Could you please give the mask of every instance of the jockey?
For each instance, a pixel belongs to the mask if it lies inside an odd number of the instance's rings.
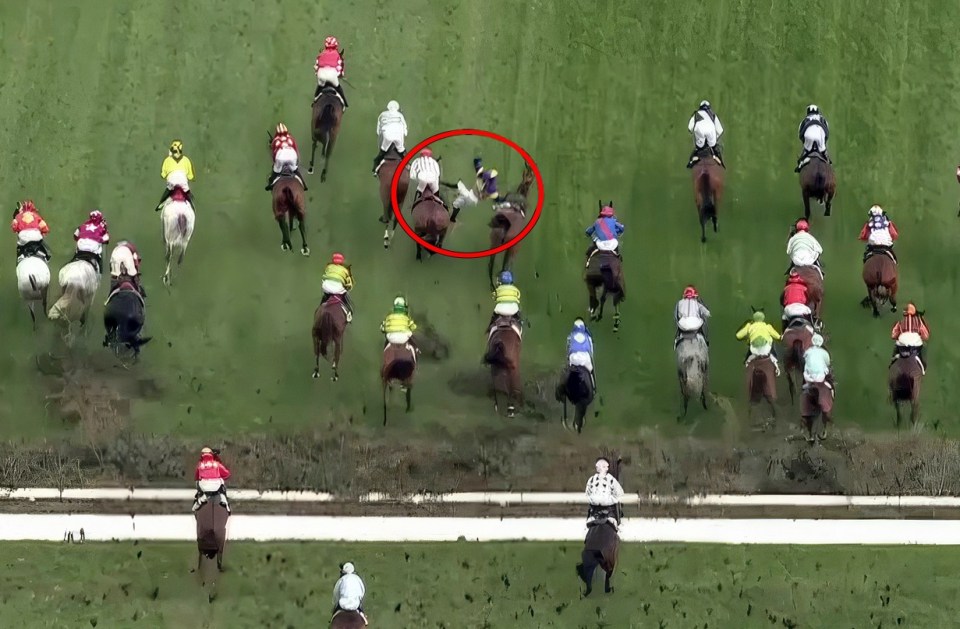
[[[499,316],[510,317],[517,323],[518,328],[522,328],[522,320],[520,312],[520,301],[521,293],[513,283],[512,273],[509,271],[503,271],[500,276],[498,285],[493,293],[495,304],[489,326],[493,326],[496,320]]]
[[[752,316],[752,320],[747,322],[736,334],[736,340],[747,339],[749,344],[745,361],[745,367],[755,358],[769,356],[775,367],[777,376],[781,375],[775,347],[772,341],[781,339],[781,335],[775,328],[765,321],[765,314],[761,311],[756,311]]]
[[[336,295],[341,298],[347,311],[347,320],[349,324],[352,320],[353,308],[348,292],[353,288],[354,282],[351,270],[345,264],[345,257],[339,253],[334,253],[329,264],[324,269],[321,286],[323,293],[321,304],[325,303],[331,296]]]
[[[787,323],[794,318],[802,318],[812,323],[812,311],[809,306],[808,287],[805,280],[794,270],[791,271],[781,296],[781,303],[783,307],[782,322],[782,329],[786,329]]]
[[[599,457],[595,465],[596,473],[589,478],[587,482],[585,492],[589,503],[587,521],[587,527],[609,521],[614,522],[618,528],[622,519],[619,504],[624,494],[623,488],[615,477],[609,473],[610,461],[604,457]],[[614,508],[612,515],[609,511],[612,506]],[[604,519],[597,519],[602,515]]]
[[[369,624],[363,609],[363,599],[365,595],[365,586],[361,578],[356,574],[354,564],[347,562],[341,566],[341,576],[335,585],[333,593],[333,600],[334,604],[333,615],[340,611],[357,611],[363,617],[365,625]]]
[[[675,319],[677,330],[675,340],[675,350],[683,333],[697,331],[703,337],[705,342],[709,345],[707,320],[711,315],[710,311],[704,305],[695,287],[691,285],[684,288],[682,299],[678,301],[675,307]]]
[[[887,216],[884,210],[879,205],[875,205],[870,208],[867,221],[860,232],[859,239],[867,243],[863,259],[864,263],[873,253],[889,252],[895,262],[898,262],[893,247],[894,241],[898,240],[899,234],[895,225]]]
[[[586,265],[588,266],[593,255],[599,250],[613,252],[618,258],[622,259],[619,249],[619,237],[625,230],[625,226],[618,221],[613,207],[613,203],[611,200],[608,205],[602,207],[598,216],[594,223],[585,230],[586,235],[592,238],[593,242],[586,252]]]
[[[392,145],[396,148],[402,158],[405,154],[405,138],[408,133],[407,125],[404,114],[401,112],[399,102],[392,100],[387,103],[386,110],[379,115],[377,122],[377,134],[380,141],[380,147],[373,163],[373,173],[376,177],[381,162]]]
[[[812,346],[805,351],[803,355],[803,378],[805,384],[827,382],[831,374],[831,359],[829,353],[822,347],[824,340],[820,334],[815,333],[812,337]]]
[[[174,187],[179,185],[186,194],[188,200],[195,210],[193,198],[187,181],[194,181],[194,171],[191,160],[183,154],[183,143],[179,140],[174,140],[170,146],[167,158],[164,159],[161,170],[161,177],[168,183],[155,211],[160,211],[164,203],[170,196]],[[172,185],[170,176],[174,171],[179,171],[185,174],[185,179],[176,178]]]
[[[590,376],[593,390],[596,391],[596,382],[593,363],[594,347],[592,337],[582,318],[577,317],[574,322],[573,329],[567,338],[567,344],[568,366],[578,366],[586,368]]]
[[[410,177],[418,180],[416,197],[419,198],[423,191],[428,187],[439,199],[439,183],[441,175],[441,168],[439,162],[433,158],[432,150],[428,148],[424,148],[420,152],[418,157],[411,162],[410,171]]]
[[[823,251],[822,247],[815,237],[809,233],[809,222],[804,219],[799,219],[791,231],[791,236],[787,242],[786,253],[790,259],[791,265],[796,267],[815,266],[822,272],[819,258]],[[788,266],[786,274],[791,270]]]
[[[924,349],[925,342],[929,340],[930,333],[926,323],[914,304],[910,302],[906,306],[903,319],[895,324],[891,333],[891,338],[895,341],[895,345],[891,365],[895,362],[899,354],[906,350],[916,350],[925,375],[927,366]]]
[[[482,162],[482,158],[476,156],[473,160],[473,165],[476,172],[476,186],[479,193],[479,200],[483,200],[488,198],[492,199],[495,205],[503,201],[505,196],[498,191],[498,186],[497,182],[498,172],[494,169],[484,169]]]
[[[315,93],[314,100],[318,98],[324,86],[329,84],[335,88],[344,105],[345,110],[348,106],[340,81],[345,75],[342,54],[339,50],[339,42],[335,37],[329,36],[325,38],[324,48],[317,56],[314,67],[318,83]]]
[[[42,253],[45,260],[49,261],[52,256],[51,252],[43,237],[49,233],[49,227],[36,208],[31,200],[18,202],[14,212],[11,227],[12,231],[17,235],[17,259],[38,253]]]
[[[794,172],[799,172],[810,159],[810,155],[815,152],[821,153],[831,164],[826,145],[829,135],[829,129],[827,121],[820,111],[817,105],[812,104],[807,107],[807,113],[799,127],[799,138],[803,145],[803,149]]]
[[[271,149],[273,157],[273,169],[268,179],[268,183],[264,190],[270,191],[280,177],[285,173],[294,174],[303,186],[304,191],[308,190],[305,181],[299,168],[299,155],[296,141],[283,123],[278,123],[271,141]]]
[[[694,135],[695,145],[686,168],[692,168],[699,160],[696,153],[707,145],[721,166],[725,168],[717,141],[723,133],[723,127],[720,120],[712,110],[709,101],[703,100],[690,119],[688,125],[688,131]]]
[[[141,277],[139,273],[141,259],[137,250],[131,241],[121,240],[114,248],[111,254],[110,261],[111,287],[111,292],[117,288],[119,284],[118,280],[121,275],[126,275],[130,277],[142,297],[146,298],[146,294],[141,282]]]
[[[404,297],[398,295],[394,300],[391,313],[387,315],[380,327],[381,332],[385,334],[386,343],[385,348],[391,344],[395,344],[403,347],[409,345],[414,353],[414,359],[419,351],[412,339],[413,333],[417,328],[416,324],[409,316],[408,306]]]
[[[218,493],[221,497],[220,501],[230,514],[230,507],[227,500],[225,482],[232,474],[219,458],[219,452],[205,446],[201,451],[201,456],[195,470],[195,480],[197,484],[197,491],[192,511],[196,511],[200,508],[203,495],[209,493]]]
[[[109,243],[109,234],[107,224],[99,210],[95,210],[89,213],[89,218],[74,231],[74,238],[76,242],[76,259],[82,259],[95,263],[98,274],[103,269],[102,257],[103,245]]]

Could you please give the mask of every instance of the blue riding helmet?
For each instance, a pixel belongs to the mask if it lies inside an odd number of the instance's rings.
[[[500,275],[500,284],[513,284],[513,279],[511,271],[503,271]]]

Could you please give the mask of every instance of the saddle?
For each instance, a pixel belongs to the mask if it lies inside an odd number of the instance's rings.
[[[615,530],[619,531],[619,526],[618,522],[619,510],[612,506],[591,506],[588,512],[587,528],[590,529],[600,525],[609,523]]]
[[[78,261],[83,261],[88,263],[93,267],[96,274],[100,276],[102,260],[100,256],[91,252],[81,251],[77,251],[71,260],[71,262]]]
[[[500,329],[509,329],[513,331],[517,334],[518,338],[522,340],[522,325],[519,324],[515,318],[507,316],[499,316],[490,327],[489,329],[487,342],[489,342],[495,332]]]
[[[226,495],[217,490],[213,492],[202,492],[196,501],[197,509],[201,506],[209,501],[213,497],[219,497],[218,504],[229,511],[230,510]]]
[[[864,263],[872,257],[879,254],[885,255],[891,259],[895,264],[899,264],[893,252],[892,247],[884,245],[869,245],[864,255]]]
[[[286,164],[278,175],[277,179],[274,185],[285,179],[293,179],[299,182],[302,187],[306,187],[305,183],[296,170],[291,170]]]
[[[807,317],[803,316],[795,316],[789,320],[785,329],[787,330],[806,327],[813,331],[812,322]]]
[[[315,103],[325,94],[334,94],[344,107],[346,104],[336,88],[328,83],[325,83],[321,88],[319,92],[312,102]]]
[[[391,343],[387,342],[384,348],[383,352],[386,353],[386,351],[392,347],[397,349],[401,349],[409,351],[412,359],[415,365],[417,364],[417,354],[418,352],[417,348],[408,342],[403,344],[399,344]]]
[[[118,280],[116,285],[109,294],[105,302],[106,306],[114,296],[122,292],[132,292],[136,294],[140,301],[142,306],[145,307],[145,300],[142,293],[134,281],[127,277],[123,279]]]
[[[430,194],[432,195],[428,196],[422,193],[417,193],[415,200],[411,207],[411,211],[418,205],[428,199],[433,199],[440,203],[444,208],[449,213],[449,207],[446,201],[440,193]]]
[[[50,256],[43,242],[44,241],[33,241],[17,247],[17,263],[28,257],[37,257],[47,262],[50,260]]]

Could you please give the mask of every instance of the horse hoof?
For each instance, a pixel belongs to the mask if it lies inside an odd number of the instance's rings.
[[[707,242],[706,236],[701,238],[701,243],[704,244]]]
[[[310,256],[310,251],[309,247],[303,247],[301,250],[301,254],[306,257]]]
[[[337,382],[339,378],[337,378],[339,377],[335,375],[331,377],[331,381],[333,382]]]
[[[320,375],[319,370],[315,370],[312,374],[312,378],[316,379],[319,378]]]
[[[314,174],[314,170],[313,167],[309,167],[307,171],[307,173],[311,175]]]

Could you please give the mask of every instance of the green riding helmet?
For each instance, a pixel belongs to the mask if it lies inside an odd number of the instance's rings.
[[[765,316],[763,312],[761,311],[756,311],[758,312],[754,312],[752,319],[755,322],[764,322],[765,320]]]
[[[407,303],[404,297],[399,296],[394,299],[393,305],[393,312],[400,314],[408,314],[408,308]]]

